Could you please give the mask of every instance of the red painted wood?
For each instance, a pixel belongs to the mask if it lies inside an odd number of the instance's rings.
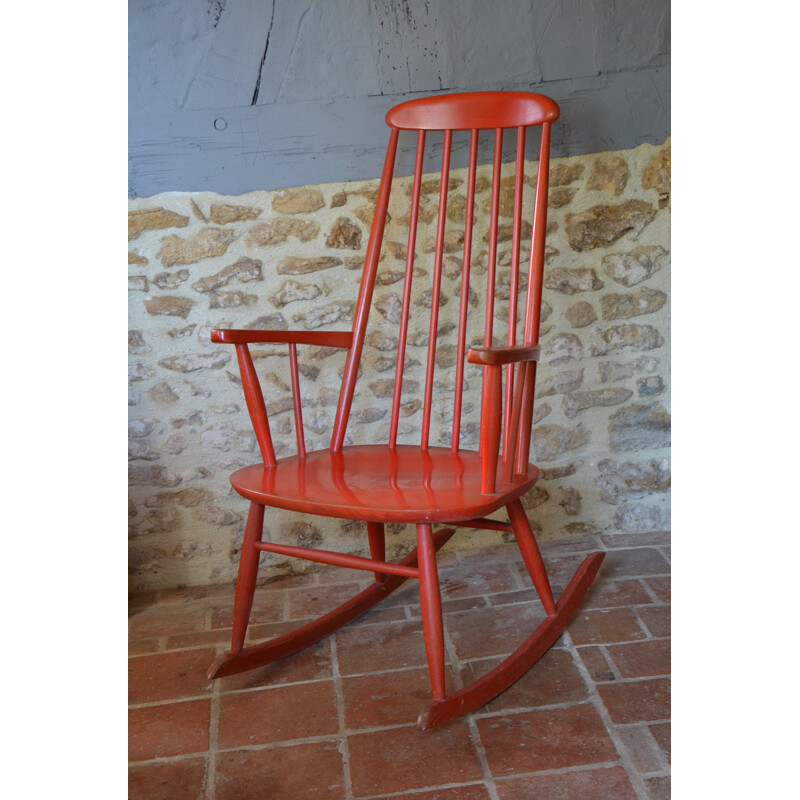
[[[462,261],[462,277],[459,313],[453,422],[451,440],[451,451],[456,452],[459,448],[463,391],[464,360],[466,345],[466,332],[469,297],[469,290],[476,178],[479,130],[473,129],[470,134],[470,146],[465,217],[465,231]]]
[[[408,579],[404,576],[392,575],[382,583],[374,583],[361,592],[324,615],[290,632],[243,649],[239,653],[227,652],[214,661],[206,673],[209,679],[235,674],[268,664],[278,659],[295,653],[319,641],[368,611],[397,589]],[[433,536],[434,549],[438,551],[454,535],[454,528],[447,528],[435,532]],[[418,553],[416,547],[399,564],[412,567],[417,565]]]
[[[486,387],[484,394],[484,403],[481,410],[481,446],[482,450],[481,479],[481,494],[490,495],[496,491],[496,476],[501,426],[501,383],[502,375],[500,366],[490,366],[484,368],[484,380]]]
[[[385,561],[386,556],[385,539],[385,531],[383,523],[371,521],[367,521],[368,537],[371,559],[381,562]],[[385,573],[376,571],[375,578],[377,582],[383,582],[386,577]]]
[[[405,358],[414,263],[424,154],[425,132],[420,130],[418,134],[414,176],[412,188],[412,197],[407,248],[407,256],[398,345],[389,438],[389,447],[394,447],[397,441],[397,437]]]
[[[439,204],[433,273],[433,284],[431,298],[431,309],[428,342],[428,350],[421,434],[421,447],[427,450],[429,442],[430,424],[432,411],[433,385],[441,287],[441,280],[444,246],[450,155],[452,143],[452,131],[447,130],[444,135],[443,154],[440,184]]]
[[[503,469],[503,482],[510,482],[513,478],[517,454],[519,429],[525,388],[529,372],[534,363],[533,361],[523,361],[518,368],[519,374],[512,400],[512,406],[511,417],[508,423],[508,453],[504,448]]]
[[[322,345],[330,347],[348,348],[352,345],[353,335],[351,331],[294,331],[215,329],[211,331],[211,341],[216,343],[237,344],[270,343],[289,343]]]
[[[263,529],[264,507],[256,503],[251,503],[240,558],[234,603],[234,614],[231,652],[237,653],[242,650],[251,610],[256,582],[259,557],[259,552],[256,546],[261,540]]]
[[[425,451],[415,445],[399,445],[393,449],[380,445],[359,445],[346,447],[338,454],[327,450],[308,452],[304,460],[292,455],[278,460],[276,467],[268,468],[260,464],[242,468],[231,475],[231,483],[239,494],[254,502],[295,511],[349,519],[407,523],[447,521],[451,522],[485,516],[506,505],[509,499],[527,492],[538,479],[538,469],[531,464],[524,474],[515,475],[513,483],[499,485],[497,494],[481,495],[482,465],[478,452],[464,450],[454,453],[448,448],[432,447]]]
[[[236,491],[251,502],[237,585],[231,650],[210,667],[209,677],[231,674],[271,662],[316,642],[375,605],[410,577],[419,578],[423,629],[434,701],[420,719],[421,727],[437,724],[486,702],[516,679],[552,644],[576,609],[602,560],[602,553],[587,558],[556,605],[540,553],[519,498],[537,481],[539,471],[529,461],[543,278],[551,123],[558,118],[558,105],[544,96],[520,92],[481,92],[431,97],[398,105],[387,114],[390,134],[351,332],[213,330],[212,342],[235,344],[247,403],[264,462],[235,471],[230,480]],[[513,532],[548,617],[510,658],[486,677],[448,697],[445,693],[443,621],[435,552],[453,533],[454,527],[433,534],[432,523]],[[418,131],[411,195],[399,198],[409,207],[409,235],[388,443],[344,446],[347,427],[361,360],[381,252],[401,128]],[[291,633],[260,644],[243,647],[262,550],[375,573],[375,583],[333,611]],[[451,149],[455,149],[454,132],[469,131],[469,153],[460,296],[458,315],[452,436],[449,448],[430,446],[431,420],[437,407],[435,365],[439,334],[439,299],[445,250]],[[438,217],[432,257],[426,252],[420,278],[427,273],[432,294],[419,446],[397,445],[406,351],[412,307],[412,278],[417,270],[416,249],[427,131],[443,131]],[[329,449],[305,452],[297,344],[340,347],[348,350]],[[370,558],[260,540],[265,506],[366,522]],[[263,395],[247,345],[257,343],[288,344],[298,455],[275,459]],[[504,346],[494,345],[494,306],[497,288],[503,131],[516,129],[508,317]],[[520,344],[517,330],[526,126],[541,128],[528,280]],[[459,444],[465,360],[482,367],[479,451],[463,450]],[[490,217],[485,241],[473,242],[478,148],[481,130],[494,137]],[[473,251],[486,258],[487,282],[482,347],[467,347],[470,281]],[[416,524],[417,548],[398,564],[387,563],[384,524],[388,522]],[[489,515],[505,507],[511,521],[493,520]]]
[[[534,361],[540,357],[540,348],[536,346],[516,345],[512,346],[480,347],[473,347],[469,349],[467,358],[470,363],[486,365],[499,365],[512,364],[517,362]]]
[[[515,185],[512,230],[512,240],[509,297],[509,319],[507,343],[509,347],[516,345],[517,312],[519,280],[519,268],[522,221],[522,210],[524,183],[524,165],[526,130],[524,126],[517,128],[517,143],[515,173]],[[503,445],[503,461],[508,462],[510,452],[514,446],[512,443],[515,432],[510,425],[513,411],[514,381],[515,369],[510,363],[506,369],[506,373]]]
[[[387,125],[404,129],[443,130],[447,129],[462,130],[537,125],[547,121],[555,121],[559,115],[559,107],[553,100],[542,95],[520,92],[475,92],[435,96],[409,101],[396,106],[386,114]]]
[[[426,523],[417,524],[417,547],[419,555],[419,570],[421,613],[430,678],[434,700],[442,700],[445,696],[444,649],[444,638],[440,591],[431,524]]]
[[[289,345],[290,370],[293,408],[295,423],[295,428],[298,451],[298,457],[302,459],[306,455],[304,436],[304,430],[302,416],[301,396],[300,391],[296,344],[292,341]]]
[[[508,504],[507,508],[515,537],[534,585],[548,615],[556,614],[556,610],[552,591],[543,561],[527,517],[519,499],[515,499]]]
[[[235,345],[242,381],[243,389],[248,410],[265,466],[274,466],[276,461],[267,413],[260,385],[254,365],[246,343],[238,343]]]
[[[255,545],[257,550],[276,553],[332,565],[362,570],[377,571],[381,573],[403,575],[407,577],[418,577],[418,569],[385,562],[381,559],[367,558],[318,549],[267,542],[260,542]]]

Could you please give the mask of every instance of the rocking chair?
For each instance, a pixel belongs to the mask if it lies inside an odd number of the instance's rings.
[[[479,92],[435,96],[401,103],[386,114],[390,134],[351,332],[248,330],[213,330],[211,341],[235,345],[247,404],[263,461],[232,473],[231,484],[250,504],[235,593],[231,648],[208,668],[209,679],[253,669],[308,647],[375,606],[409,578],[418,578],[424,638],[433,700],[421,713],[416,725],[423,730],[459,716],[488,702],[522,676],[553,644],[577,609],[603,561],[603,553],[593,553],[580,565],[558,601],[554,599],[546,570],[520,499],[536,482],[540,471],[529,462],[544,263],[550,127],[560,114],[557,104],[543,95],[518,92]],[[447,696],[445,689],[445,649],[436,553],[453,535],[456,527],[512,532],[547,616],[515,652],[488,674]],[[388,440],[386,444],[345,445],[345,434],[353,400],[387,217],[400,131],[416,131],[416,152],[410,201],[408,242]],[[374,572],[373,584],[329,613],[286,634],[244,648],[244,643],[261,551]],[[419,445],[397,443],[411,304],[426,135],[430,130],[444,132],[438,214],[432,262],[432,294]],[[463,252],[456,347],[451,446],[430,445],[439,309],[453,133],[469,131]],[[306,453],[296,346],[315,345],[348,350],[329,448]],[[371,558],[261,540],[265,506],[365,522]],[[479,130],[494,130],[494,140],[483,346],[467,346]],[[298,454],[276,459],[264,400],[248,344],[287,343]],[[493,344],[504,128],[517,130],[507,337],[503,346]],[[541,136],[522,336],[518,343],[517,326],[526,128],[540,126]],[[460,448],[465,361],[482,367],[479,451]],[[396,564],[386,560],[385,523],[414,523],[417,547]],[[505,508],[509,521],[491,519],[488,515]]]

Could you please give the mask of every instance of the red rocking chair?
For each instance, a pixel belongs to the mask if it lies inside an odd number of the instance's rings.
[[[251,502],[236,584],[231,648],[208,669],[209,679],[258,667],[308,647],[370,609],[410,578],[418,578],[424,636],[433,698],[416,723],[422,730],[449,720],[487,703],[524,674],[552,645],[573,615],[601,565],[603,552],[586,557],[557,602],[520,498],[534,486],[540,472],[529,461],[544,261],[550,128],[559,115],[558,104],[541,95],[518,92],[479,92],[436,96],[402,103],[387,112],[390,134],[351,332],[214,330],[211,341],[235,345],[247,404],[264,462],[235,471],[230,481],[237,492]],[[397,443],[426,135],[428,131],[444,131],[437,230],[432,269],[432,299],[440,296],[453,131],[469,131],[466,203],[451,447],[429,446],[439,306],[431,302],[420,444],[411,446]],[[445,691],[444,638],[436,552],[459,527],[513,532],[547,616],[515,652],[488,674],[447,696]],[[387,444],[343,445],[362,352],[388,210],[400,131],[416,131],[416,154],[411,195],[406,269],[399,325],[395,379]],[[244,648],[261,551],[375,572],[373,584],[329,613],[289,633]],[[329,449],[305,452],[296,346],[309,344],[343,348],[348,351]],[[366,522],[371,558],[261,541],[265,506]],[[479,130],[494,130],[494,143],[483,346],[467,347],[467,330]],[[275,457],[264,399],[247,345],[281,342],[288,345],[298,453],[281,459]],[[503,128],[517,131],[507,344],[493,345]],[[526,128],[540,125],[541,139],[535,195],[528,277],[521,343],[516,335]],[[479,452],[459,448],[465,361],[482,366]],[[384,524],[415,523],[417,547],[398,563],[386,562]],[[504,507],[510,521],[491,520],[488,515]]]

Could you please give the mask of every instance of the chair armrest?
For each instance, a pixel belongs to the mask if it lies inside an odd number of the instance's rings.
[[[467,359],[470,363],[488,366],[497,366],[526,361],[537,361],[540,356],[540,347],[536,345],[516,345],[514,346],[482,347],[475,347],[468,350]]]
[[[332,347],[349,348],[352,344],[353,334],[349,331],[316,331],[262,330],[222,329],[213,329],[210,334],[212,342],[232,344],[271,343],[282,343],[309,344]]]

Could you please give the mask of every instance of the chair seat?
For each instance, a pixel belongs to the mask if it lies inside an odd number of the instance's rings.
[[[457,522],[484,516],[498,509],[530,489],[538,477],[538,469],[529,463],[527,473],[515,476],[512,483],[503,483],[499,473],[496,493],[489,495],[481,495],[481,464],[478,452],[464,450],[454,453],[448,448],[430,448],[402,445],[390,450],[385,444],[344,447],[338,454],[327,450],[310,452],[302,459],[295,456],[279,459],[276,466],[252,465],[231,474],[231,482],[236,491],[249,500],[273,507],[335,517],[381,522]]]

